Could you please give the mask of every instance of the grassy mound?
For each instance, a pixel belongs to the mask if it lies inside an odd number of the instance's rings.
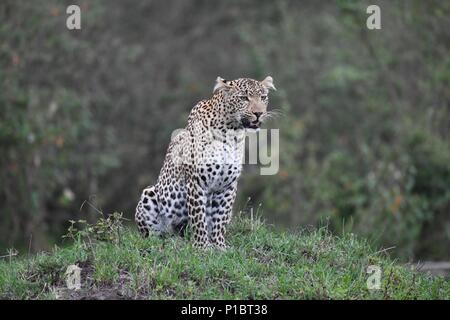
[[[382,251],[376,251],[366,242],[349,233],[340,237],[333,236],[325,229],[287,233],[277,231],[258,220],[237,217],[227,237],[231,248],[226,253],[213,250],[202,252],[194,249],[186,238],[170,238],[162,239],[155,237],[143,239],[134,228],[102,228],[98,226],[87,226],[83,232],[72,228],[73,244],[63,248],[55,247],[53,251],[26,258],[3,258],[0,262],[0,298],[5,299],[314,299],[443,299],[450,297],[450,283],[443,278],[428,276],[395,263]],[[82,289],[77,291],[66,289],[65,274],[67,267],[75,263],[82,268],[81,275]],[[378,265],[382,271],[380,290],[367,290],[368,265]]]

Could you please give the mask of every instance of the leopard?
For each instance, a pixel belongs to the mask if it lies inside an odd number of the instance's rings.
[[[156,183],[148,186],[143,190],[136,208],[135,221],[141,234],[146,237],[153,233],[160,236],[177,234],[184,235],[188,226],[191,231],[194,247],[204,249],[214,247],[225,251],[228,247],[225,241],[226,230],[232,218],[233,205],[237,194],[238,180],[241,174],[245,147],[245,134],[249,131],[258,131],[270,114],[268,110],[269,90],[276,90],[271,75],[260,81],[249,78],[240,78],[232,80],[217,77],[211,98],[200,101],[193,107],[188,117],[186,127],[173,135],[168,147],[166,155]]]

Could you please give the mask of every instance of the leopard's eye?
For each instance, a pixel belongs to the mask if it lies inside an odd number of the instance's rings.
[[[248,96],[239,96],[240,100],[245,101],[249,101],[249,100]]]
[[[267,100],[268,96],[266,95],[262,95],[261,98],[262,102],[263,101]]]

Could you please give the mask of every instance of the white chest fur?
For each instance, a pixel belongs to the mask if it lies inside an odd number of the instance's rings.
[[[214,138],[204,142],[202,146],[201,150],[198,154],[199,156],[197,160],[197,170],[201,177],[203,186],[213,192],[221,191],[237,180],[241,172],[244,153],[244,135],[239,133],[239,135],[230,136],[225,139],[218,139]]]

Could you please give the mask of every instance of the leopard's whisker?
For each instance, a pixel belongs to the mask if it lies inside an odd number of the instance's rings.
[[[276,109],[268,111],[263,115],[262,121],[263,119],[264,121],[269,120],[280,117],[280,116],[284,116],[284,113],[279,109]]]

